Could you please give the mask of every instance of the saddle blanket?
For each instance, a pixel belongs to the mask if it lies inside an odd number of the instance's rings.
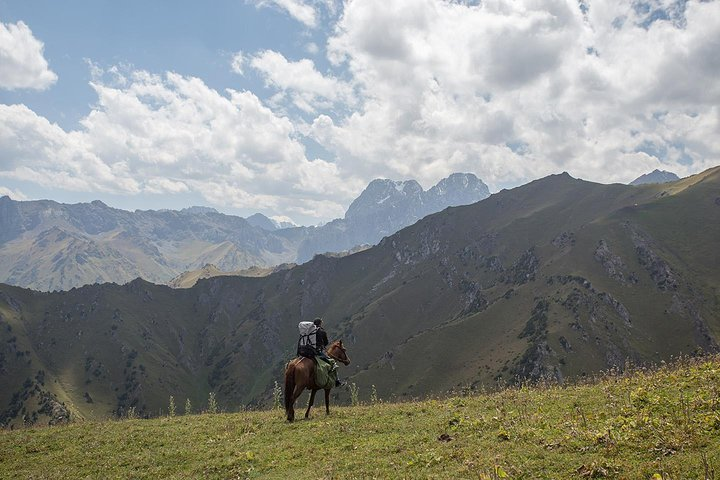
[[[323,389],[333,388],[337,379],[337,366],[334,360],[326,361],[319,357],[315,357],[316,368],[315,371],[315,382],[317,386]]]

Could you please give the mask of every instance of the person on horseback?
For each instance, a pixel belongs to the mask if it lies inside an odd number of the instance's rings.
[[[318,377],[318,369],[325,370],[325,362],[315,359],[315,348],[307,343],[312,336],[312,345],[315,345],[315,338],[316,324],[309,322],[299,322],[300,338],[298,342],[298,349],[303,351],[296,358],[288,362],[285,367],[284,384],[285,409],[287,420],[292,423],[295,418],[294,403],[306,388],[311,391],[307,409],[305,413],[305,418],[309,418],[310,412],[314,402],[316,391],[324,390],[326,414],[330,415],[330,392],[336,376],[330,376],[328,371]],[[346,366],[350,364],[350,359],[343,344],[342,340],[338,339],[329,344],[325,351],[327,356]]]
[[[315,334],[315,342],[316,356],[332,365],[335,370],[336,368],[335,361],[328,357],[325,351],[329,343],[326,331],[322,328],[322,319],[318,316],[313,323],[316,327]],[[337,378],[335,385],[337,387],[343,386],[345,383]]]
[[[316,351],[318,356],[325,360],[329,359],[326,354],[325,349],[329,343],[326,331],[322,328],[322,319],[318,317],[313,322],[316,328],[315,333],[315,345]]]

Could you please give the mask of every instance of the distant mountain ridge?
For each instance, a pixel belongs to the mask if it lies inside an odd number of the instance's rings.
[[[254,265],[277,264],[292,260],[293,240],[273,235],[253,227],[243,218],[220,214],[213,210],[192,208],[179,211],[126,211],[112,208],[99,201],[86,204],[67,205],[47,200],[18,202],[2,196],[0,204],[0,278],[5,282],[45,290],[66,289],[89,283],[106,282],[124,283],[138,277],[157,282],[167,281],[181,271],[211,263],[227,270]]]
[[[214,208],[193,206],[179,211],[165,210],[137,210],[133,212],[112,208],[100,201],[70,205],[47,200],[31,201],[15,201],[6,196],[0,198],[0,282],[42,290],[63,290],[88,284],[105,282],[124,283],[138,277],[157,283],[166,283],[183,272],[201,269],[211,263],[224,273],[253,267],[266,268],[288,263],[305,262],[318,253],[348,251],[360,245],[377,243],[381,238],[415,222],[424,216],[449,206],[472,203],[488,196],[487,187],[472,174],[454,174],[426,192],[414,181],[398,182],[408,188],[407,192],[397,191],[378,203],[376,187],[394,182],[387,180],[374,180],[350,207],[350,215],[320,227],[300,227],[282,228],[287,225],[257,213],[247,219],[219,213]]]
[[[658,184],[673,182],[680,179],[675,173],[656,169],[652,172],[642,175],[636,179],[629,183],[631,185]]]

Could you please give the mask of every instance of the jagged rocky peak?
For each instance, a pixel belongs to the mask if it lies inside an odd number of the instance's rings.
[[[191,214],[199,214],[218,213],[218,211],[212,207],[200,206],[193,206],[182,209],[181,212]]]
[[[475,175],[471,173],[453,173],[450,176],[439,181],[438,184],[431,188],[430,191],[435,191],[442,194],[449,192],[463,190],[480,192],[489,194],[489,190],[486,184]]]
[[[489,196],[490,194],[489,189],[484,182],[471,173],[453,173],[448,177],[443,179],[434,186],[428,190],[426,195],[428,201],[441,200],[447,206],[454,206],[473,203]]]
[[[637,178],[630,183],[630,185],[657,184],[667,183],[679,180],[680,179],[675,173],[662,170],[655,169],[653,172],[643,175]]]
[[[345,218],[350,219],[371,215],[388,208],[396,208],[401,205],[411,205],[415,209],[419,208],[420,216],[448,207],[473,203],[490,196],[489,188],[472,173],[454,173],[443,179],[427,191],[423,190],[420,184],[416,180],[398,181],[386,179],[374,179],[355,201],[348,208]]]
[[[400,181],[395,181],[387,179],[374,179],[366,188],[351,204],[346,213],[345,218],[349,219],[361,217],[373,214],[380,209],[392,206],[399,202],[405,202],[413,198],[419,199],[424,191],[418,182],[414,180]]]

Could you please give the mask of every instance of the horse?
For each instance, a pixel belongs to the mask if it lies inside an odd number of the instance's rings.
[[[298,397],[302,394],[305,389],[311,390],[311,393],[307,410],[305,414],[305,418],[309,417],[310,410],[313,405],[316,392],[322,388],[315,384],[315,362],[312,358],[299,357],[287,363],[285,371],[285,388],[284,392],[285,402],[285,408],[288,422],[293,422],[295,417],[294,404]],[[336,340],[327,347],[325,351],[327,356],[347,366],[351,364],[341,340]],[[330,414],[329,407],[329,402],[330,388],[325,388],[325,398],[326,414]]]

